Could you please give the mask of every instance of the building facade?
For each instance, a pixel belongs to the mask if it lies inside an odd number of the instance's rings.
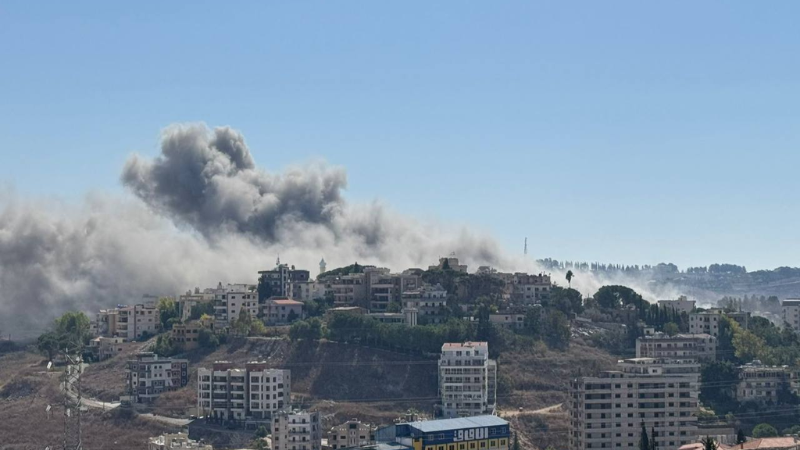
[[[177,344],[185,351],[194,349],[199,346],[199,338],[202,330],[207,330],[213,334],[215,322],[213,318],[207,318],[194,321],[174,324],[170,333],[173,341]]]
[[[206,288],[201,292],[199,288],[195,288],[195,291],[188,291],[184,294],[180,295],[177,302],[181,321],[186,321],[190,320],[193,308],[198,305],[203,304],[213,303],[215,299],[215,289],[211,288]]]
[[[524,328],[524,324],[525,314],[512,312],[509,311],[503,312],[502,311],[495,314],[490,314],[489,318],[490,322],[496,326],[498,326],[510,329],[520,329]]]
[[[92,354],[98,361],[102,361],[121,353],[125,347],[125,339],[118,337],[109,337],[99,336],[89,341],[89,349]]]
[[[796,298],[789,298],[781,301],[783,321],[785,325],[791,328],[796,332],[800,332],[800,299]]]
[[[717,338],[719,335],[719,328],[722,317],[722,311],[717,309],[711,309],[711,310],[689,313],[689,334],[707,334]]]
[[[184,449],[207,450],[213,450],[213,446],[192,440],[184,433],[175,433],[173,434],[166,434],[156,437],[150,438],[148,442],[148,450],[169,450]]]
[[[465,418],[432,420],[396,424],[376,430],[376,442],[390,444],[398,444],[397,448],[406,448],[410,450],[510,450],[512,437],[508,422],[494,415],[483,415]]]
[[[290,403],[291,383],[290,370],[268,368],[267,362],[250,362],[239,368],[228,362],[215,362],[211,369],[202,368],[198,370],[198,415],[206,416],[213,420],[225,422],[238,422],[269,423],[275,413],[288,407]]]
[[[769,366],[761,364],[760,360],[756,360],[752,362],[739,367],[739,382],[736,388],[736,397],[738,401],[754,401],[762,403],[769,403],[778,401],[779,392],[782,388],[791,389],[791,372],[788,366]]]
[[[257,317],[259,310],[257,286],[244,284],[229,284],[224,286],[220,283],[215,291],[214,308],[215,328],[222,329],[231,325],[234,320],[238,319],[242,311],[245,311],[253,318]]]
[[[333,450],[355,447],[359,447],[369,445],[375,443],[375,427],[355,419],[353,419],[342,424],[332,427],[327,433],[328,446]]]
[[[658,360],[650,358],[636,358],[619,361],[617,370],[604,372],[599,376],[579,378],[571,382],[568,403],[570,419],[569,450],[601,449],[638,449],[643,424],[649,434],[653,429],[658,448],[675,448],[694,442],[697,436],[697,425],[699,364],[694,362]]]
[[[319,412],[285,411],[281,411],[273,417],[272,446],[273,450],[321,450],[322,435]]]
[[[303,310],[303,303],[299,301],[293,300],[286,298],[269,298],[262,306],[262,316],[267,324],[274,325],[288,324],[293,321],[304,317]]]
[[[690,314],[694,309],[697,303],[693,300],[689,300],[684,296],[682,296],[677,299],[658,300],[659,307],[669,308],[673,309],[679,313],[685,313]]]
[[[442,416],[449,418],[475,416],[494,413],[496,404],[496,388],[497,368],[495,360],[489,359],[488,342],[466,342],[464,343],[446,343],[442,346],[439,364],[439,392],[441,399]]]
[[[188,384],[188,360],[182,359],[161,358],[153,353],[149,352],[144,352],[136,355],[136,359],[127,361],[127,389],[130,403],[150,403],[162,393],[176,390]]]
[[[670,359],[699,361],[703,360],[710,361],[716,359],[717,338],[707,334],[678,334],[671,337],[665,333],[657,333],[638,338],[636,342],[636,358]]]
[[[509,295],[511,301],[518,304],[539,304],[544,300],[548,299],[552,288],[551,276],[543,274],[533,275],[525,273],[515,273],[510,278],[510,283],[506,283],[506,290],[510,292]]]
[[[94,336],[111,337],[118,337],[130,341],[157,334],[161,328],[160,319],[157,307],[157,297],[144,296],[147,301],[131,306],[119,305],[115,308],[102,310],[98,312],[90,325],[90,330]]]
[[[447,300],[448,300],[447,292],[439,283],[434,286],[424,285],[417,289],[408,290],[402,293],[402,303],[405,308],[417,310],[419,322],[423,324],[431,324],[442,323],[446,317]]]

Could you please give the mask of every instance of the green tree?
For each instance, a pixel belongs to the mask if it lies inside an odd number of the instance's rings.
[[[760,438],[777,437],[778,433],[776,429],[771,425],[767,423],[762,423],[757,425],[753,428],[752,435],[755,438]]]
[[[267,277],[266,273],[262,273],[258,280],[257,290],[258,294],[258,299],[259,303],[262,303],[268,299],[273,296],[273,291],[270,279]]]
[[[37,350],[44,355],[46,355],[49,361],[53,361],[55,356],[60,350],[59,346],[60,342],[58,335],[54,332],[48,331],[39,336],[37,340]]]
[[[290,310],[288,314],[287,315],[287,321],[288,323],[292,323],[296,321],[299,317],[299,316],[294,310]]]
[[[746,442],[746,437],[744,431],[740,428],[737,432],[736,442],[737,444],[741,444]]]
[[[168,297],[164,297],[159,299],[157,306],[157,310],[159,311],[159,317],[162,330],[167,330],[171,329],[173,324],[179,319],[178,305],[174,300]]]
[[[644,422],[642,421],[641,425],[639,450],[651,450],[650,444],[647,431]]]
[[[670,336],[674,336],[680,332],[678,325],[672,322],[671,322],[664,324],[663,329],[664,333],[665,333]]]
[[[153,347],[153,351],[159,356],[168,357],[177,354],[180,350],[169,334],[161,334],[157,337],[156,342]]]
[[[198,343],[199,347],[209,349],[215,349],[220,345],[219,339],[214,333],[207,329],[201,329],[198,335]]]
[[[266,428],[262,425],[263,426],[259,426],[255,433],[255,437],[261,439],[265,438],[269,434]]]
[[[232,327],[236,333],[242,336],[248,336],[250,332],[252,326],[253,320],[248,311],[244,308],[242,308],[239,313],[239,317],[232,322]]]
[[[86,344],[90,337],[90,320],[83,312],[66,312],[55,321],[54,328],[59,340],[59,350],[67,348],[70,351],[75,351]]]
[[[614,310],[632,303],[640,312],[650,305],[644,300],[641,296],[633,290],[625,286],[616,285],[602,286],[593,296],[594,300],[602,308]]]
[[[568,285],[571,289],[571,280],[573,279],[574,275],[571,269],[566,272],[566,280],[568,281]]]
[[[569,320],[567,318],[561,311],[556,310],[552,310],[547,313],[546,318],[543,337],[548,346],[552,348],[564,349],[568,347],[571,335]]]
[[[190,312],[189,320],[197,320],[201,318],[205,315],[212,316],[214,315],[214,306],[212,302],[205,302],[193,305]]]
[[[717,450],[718,447],[716,441],[712,438],[708,436],[705,437],[701,439],[701,443],[703,446],[703,450]]]
[[[735,350],[736,357],[745,362],[749,362],[755,359],[768,359],[763,357],[767,348],[764,340],[747,330],[735,329],[732,343]]]
[[[542,308],[538,307],[534,307],[529,309],[526,313],[523,324],[523,329],[525,333],[537,339],[540,339],[542,335]]]

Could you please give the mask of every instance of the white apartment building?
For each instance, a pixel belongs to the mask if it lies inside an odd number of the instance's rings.
[[[244,284],[229,284],[224,286],[220,283],[215,291],[214,305],[215,317],[215,328],[220,329],[230,325],[232,321],[238,318],[242,310],[246,310],[252,318],[257,317],[259,310],[257,286]]]
[[[291,299],[304,302],[309,302],[318,299],[326,297],[327,289],[324,283],[313,281],[296,281],[298,282],[292,282],[291,294],[292,293]]]
[[[417,289],[409,290],[402,293],[402,304],[404,308],[411,309],[416,309],[418,314],[418,319],[422,324],[441,323],[446,319],[443,313],[447,306],[447,292],[439,283],[434,286],[425,285]]]
[[[788,366],[771,366],[763,365],[758,359],[739,367],[739,382],[736,389],[736,397],[738,401],[776,402],[778,398],[778,393],[782,384],[787,384],[787,388],[791,389],[790,385],[791,377],[791,372]]]
[[[783,320],[785,325],[791,327],[795,332],[800,332],[800,298],[787,298],[781,302],[782,308]]]
[[[283,411],[275,415],[273,420],[272,437],[272,450],[321,450],[321,445],[322,435],[319,412]]]
[[[647,358],[636,358],[618,361],[617,370],[604,372],[600,376],[579,378],[571,382],[568,403],[570,419],[569,450],[604,449],[638,449],[642,425],[650,432],[654,430],[658,448],[673,449],[694,442],[697,437],[697,420],[699,385],[699,364],[691,361],[672,361]]]
[[[187,434],[181,433],[168,434],[170,433],[154,437],[149,439],[148,446],[148,450],[169,450],[184,449],[207,450],[213,450],[213,446],[209,444],[205,444],[189,439]]]
[[[716,338],[719,336],[719,327],[723,314],[721,310],[715,309],[705,311],[689,313],[689,334],[708,334]]]
[[[716,360],[717,338],[707,334],[678,334],[671,337],[665,333],[656,333],[638,338],[636,342],[636,358],[670,359],[699,361],[700,360]]]
[[[144,296],[148,301],[131,306],[119,305],[115,308],[101,310],[95,315],[95,319],[90,325],[90,330],[94,336],[123,338],[127,341],[132,341],[147,335],[155,335],[161,328],[160,319],[157,307],[157,297]]]
[[[182,359],[161,358],[150,351],[137,354],[136,359],[127,361],[127,382],[128,400],[132,403],[150,403],[163,392],[176,390],[188,384],[188,360]]]
[[[267,362],[252,362],[245,364],[244,368],[238,368],[231,362],[215,362],[211,369],[202,368],[198,370],[198,414],[218,421],[253,422],[269,422],[275,413],[289,407],[291,388],[290,370],[268,368]]]
[[[681,296],[677,299],[658,300],[658,304],[660,307],[671,308],[680,313],[691,313],[694,309],[696,305],[696,300],[688,300],[685,296]]]
[[[362,422],[356,419],[353,419],[342,424],[332,427],[327,433],[328,446],[333,450],[358,447],[369,445],[375,443],[375,432],[376,428],[368,424]]]
[[[494,413],[496,404],[496,388],[497,368],[495,360],[489,359],[488,342],[466,342],[464,343],[446,343],[442,346],[439,364],[439,393],[441,397],[443,417],[449,418],[474,416]]]

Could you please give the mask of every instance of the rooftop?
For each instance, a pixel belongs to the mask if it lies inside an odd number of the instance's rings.
[[[270,302],[277,305],[288,306],[299,306],[303,305],[303,303],[299,301],[293,300],[286,298],[276,298],[278,299],[273,299],[267,300]]]
[[[488,342],[465,342],[463,343],[443,343],[442,349],[470,348],[483,347],[488,347]]]
[[[422,432],[426,433],[440,431],[463,429],[481,427],[508,425],[507,421],[496,416],[492,415],[477,416],[460,418],[420,421],[408,423],[408,425]]]
[[[731,445],[732,446],[724,445],[720,445],[720,450],[746,450],[763,449],[786,448],[796,447],[798,444],[794,437],[775,437],[773,438],[763,438],[750,440],[743,444]]]

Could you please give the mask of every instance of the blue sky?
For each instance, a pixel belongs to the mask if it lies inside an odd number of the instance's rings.
[[[473,226],[493,235],[511,251],[521,251],[525,235],[533,256],[643,264],[669,260],[681,266],[725,262],[743,264],[752,269],[798,264],[800,213],[797,206],[800,129],[800,36],[796,24],[799,2],[345,2],[7,2],[0,3],[0,180],[20,193],[78,199],[91,189],[123,193],[117,178],[129,153],[157,154],[159,129],[173,122],[203,121],[211,125],[231,125],[244,133],[259,165],[272,171],[317,157],[348,168],[348,200],[359,202],[377,199],[407,214]]]

